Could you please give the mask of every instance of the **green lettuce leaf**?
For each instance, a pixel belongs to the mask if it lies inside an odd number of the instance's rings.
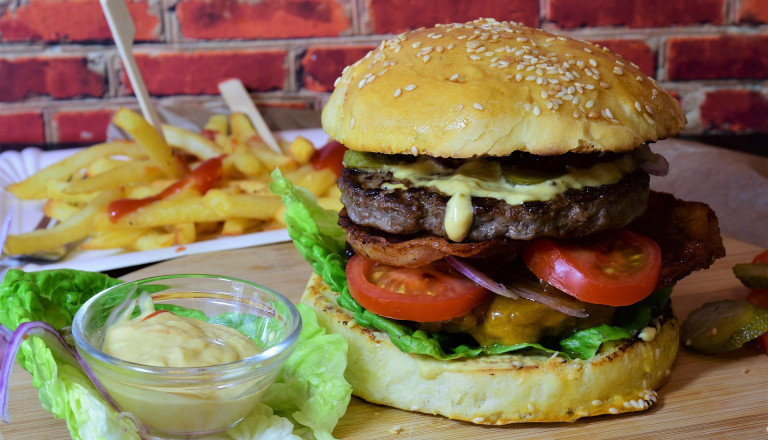
[[[318,325],[314,313],[304,305],[298,305],[303,320],[302,330],[295,350],[283,366],[273,387],[267,389],[264,401],[275,406],[259,405],[236,427],[226,433],[230,438],[241,440],[270,439],[305,439],[330,440],[336,423],[345,412],[351,396],[351,388],[342,375],[346,367],[347,342],[337,335],[326,335],[325,330]],[[105,440],[140,439],[135,427],[127,418],[120,417],[102,398],[80,367],[60,358],[38,336],[32,336],[22,344],[17,358],[21,366],[30,372],[43,408],[66,421],[72,439]],[[75,313],[81,305],[98,292],[122,282],[99,273],[63,269],[28,273],[17,270],[9,271],[0,287],[0,323],[12,330],[25,321],[45,321],[58,329],[70,325]],[[245,334],[252,333],[255,322],[222,315],[216,318],[238,327]],[[174,313],[199,319],[200,311],[172,306]]]
[[[17,357],[19,364],[31,373],[42,407],[58,418],[65,419],[72,439],[140,439],[132,424],[126,419],[120,417],[102,398],[78,365],[73,365],[58,357],[45,343],[42,338],[30,337],[21,347]],[[58,329],[70,325],[78,308],[92,296],[104,289],[121,282],[101,274],[64,269],[60,270],[29,273],[10,269],[0,287],[0,323],[13,331],[20,323],[34,321],[45,321]]]
[[[326,334],[325,329],[319,326],[313,310],[300,303],[298,307],[302,318],[302,329],[296,350],[284,365],[275,383],[267,389],[262,401],[273,409],[275,413],[289,419],[297,425],[305,427],[319,440],[333,439],[331,434],[337,422],[345,412],[351,398],[352,388],[343,375],[347,365],[347,341],[339,334]],[[306,429],[293,431],[307,438],[308,433]]]
[[[546,347],[536,343],[517,344],[510,346],[499,344],[491,346],[480,346],[473,341],[462,340],[461,336],[439,333],[431,334],[411,328],[397,321],[377,315],[363,308],[349,293],[345,272],[347,258],[344,253],[344,233],[337,224],[338,214],[320,207],[312,194],[302,188],[295,187],[276,169],[272,175],[271,190],[281,197],[286,209],[285,218],[290,236],[294,241],[297,249],[332,290],[339,293],[338,304],[351,312],[356,322],[365,327],[387,333],[393,344],[406,353],[421,354],[444,360],[466,358],[525,350],[533,350],[585,359],[594,356],[602,343],[628,338],[634,330],[638,330],[648,324],[653,314],[659,312],[668,299],[670,291],[663,289],[642,302],[617,311],[618,317],[617,326],[602,326],[577,332],[571,335],[556,348]]]

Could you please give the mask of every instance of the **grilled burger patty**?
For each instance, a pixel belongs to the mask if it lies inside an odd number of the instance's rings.
[[[479,197],[471,198],[474,217],[471,227],[464,241],[480,241],[498,238],[529,240],[540,236],[561,237],[584,236],[601,231],[623,227],[645,212],[649,193],[649,175],[643,171],[637,169],[615,184],[566,191],[547,201],[526,202],[519,205],[510,205],[500,199]],[[393,234],[407,235],[425,233],[446,237],[444,224],[446,204],[450,198],[431,187],[412,186],[408,181],[395,179],[390,172],[344,168],[338,182],[342,195],[341,199],[351,220],[361,226],[372,227]]]

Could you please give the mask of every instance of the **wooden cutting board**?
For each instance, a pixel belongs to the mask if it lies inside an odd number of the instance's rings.
[[[670,381],[660,390],[658,404],[644,412],[582,419],[573,423],[527,424],[490,427],[449,420],[441,417],[412,413],[375,405],[353,398],[346,414],[339,423],[333,435],[341,439],[385,439],[434,440],[475,438],[490,439],[610,439],[627,437],[649,439],[707,438],[724,439],[768,439],[768,356],[760,353],[754,344],[737,351],[716,357],[700,355],[681,349],[672,371]],[[136,271],[122,278],[130,280],[163,274],[182,273],[214,273],[250,279],[274,288],[297,302],[312,270],[301,258],[289,242],[255,248],[186,257],[161,263]],[[747,243],[726,238],[727,256],[707,271],[695,273],[678,284],[673,295],[673,306],[678,318],[685,318],[689,312],[704,302],[720,299],[743,299],[748,292],[731,273],[732,264],[749,261],[762,249]],[[17,367],[12,379],[10,406],[10,424],[0,424],[0,439],[17,440],[53,440],[70,438],[65,424],[42,410],[28,373]]]

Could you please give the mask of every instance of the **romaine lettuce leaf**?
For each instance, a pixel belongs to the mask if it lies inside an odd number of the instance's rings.
[[[327,335],[317,323],[313,312],[305,306],[298,305],[303,321],[302,330],[296,348],[279,373],[274,390],[269,387],[265,397],[275,408],[260,404],[239,424],[226,434],[234,439],[245,440],[276,438],[332,439],[332,431],[339,419],[345,412],[351,396],[351,388],[342,375],[346,366],[346,343],[339,335]],[[40,337],[33,336],[23,343],[17,358],[21,366],[31,373],[43,408],[66,421],[73,439],[104,440],[140,439],[137,429],[128,418],[121,417],[103,400],[94,386],[80,368],[57,356]],[[106,288],[122,282],[102,274],[72,270],[56,270],[27,273],[12,269],[0,285],[0,323],[11,330],[28,321],[45,321],[59,329],[70,324],[78,308],[93,295]],[[197,318],[198,311],[175,308],[174,312]]]
[[[537,343],[518,344],[511,346],[498,344],[487,347],[456,340],[462,336],[441,333],[429,334],[409,327],[397,321],[377,315],[363,308],[349,293],[345,273],[346,257],[344,253],[344,235],[337,223],[338,217],[335,212],[321,208],[314,197],[305,189],[293,186],[277,169],[272,175],[271,191],[281,196],[286,209],[285,218],[290,236],[294,241],[297,249],[332,290],[339,293],[338,304],[352,312],[355,321],[363,326],[387,333],[393,344],[406,353],[421,354],[444,360],[475,357],[487,354],[500,354],[523,350],[535,350],[585,359],[594,356],[601,343],[628,338],[633,330],[638,330],[647,325],[654,313],[658,313],[669,298],[670,291],[663,289],[642,302],[617,311],[619,318],[617,326],[603,326],[592,329],[582,330],[571,335],[556,347],[545,347]]]
[[[66,420],[72,439],[140,439],[136,430],[128,420],[120,417],[101,397],[88,378],[78,366],[56,356],[40,337],[31,337],[22,345],[17,357],[19,364],[31,373],[42,407],[58,418]],[[22,322],[45,321],[58,329],[71,324],[72,319],[78,308],[93,295],[106,288],[121,282],[101,274],[63,269],[63,270],[28,273],[18,270],[10,270],[0,286],[0,323],[10,329],[16,329]]]

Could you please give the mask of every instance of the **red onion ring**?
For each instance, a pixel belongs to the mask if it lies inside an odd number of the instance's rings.
[[[504,284],[496,282],[486,275],[467,263],[453,256],[448,256],[443,259],[455,269],[479,285],[496,294],[513,299],[519,299],[520,296],[508,289]]]
[[[638,163],[640,168],[648,174],[656,176],[666,176],[669,171],[669,163],[662,155],[652,152],[650,148],[646,145],[641,148],[633,152],[633,156]]]
[[[579,301],[561,292],[556,293],[550,292],[543,288],[539,288],[538,284],[522,282],[509,286],[495,281],[483,273],[464,261],[449,255],[444,260],[458,271],[479,285],[499,295],[514,299],[518,299],[522,298],[536,302],[568,315],[581,318],[584,318],[589,316]]]

